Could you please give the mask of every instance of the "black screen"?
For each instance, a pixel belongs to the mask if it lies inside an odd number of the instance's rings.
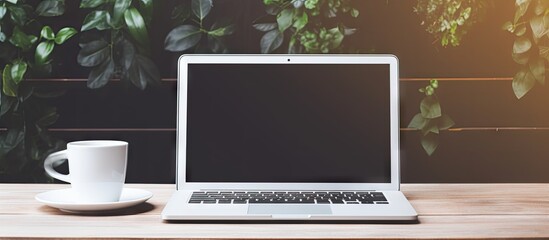
[[[188,64],[188,92],[186,176],[188,182],[303,182],[390,183],[390,143],[389,64],[194,64]]]

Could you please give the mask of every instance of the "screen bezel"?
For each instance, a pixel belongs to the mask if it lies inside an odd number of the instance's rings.
[[[178,61],[178,83],[177,90],[178,94],[176,148],[176,190],[189,189],[193,190],[202,189],[250,189],[273,190],[283,189],[290,190],[399,190],[400,182],[400,165],[399,160],[400,156],[399,141],[399,82],[398,61],[397,56],[384,54],[326,55],[211,55],[197,55],[192,54],[181,56]],[[390,125],[391,173],[390,182],[386,183],[281,183],[271,182],[267,183],[233,182],[186,182],[187,114],[187,102],[188,64],[389,64],[390,98]]]

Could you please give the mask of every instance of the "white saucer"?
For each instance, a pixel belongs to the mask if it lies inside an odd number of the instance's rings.
[[[121,194],[120,201],[114,202],[88,203],[79,203],[74,200],[72,188],[66,188],[68,189],[53,190],[35,195],[35,199],[51,207],[57,208],[63,211],[72,212],[77,212],[85,213],[101,211],[105,211],[119,209],[137,205],[146,201],[154,195],[150,192],[142,189],[126,188],[123,189]]]

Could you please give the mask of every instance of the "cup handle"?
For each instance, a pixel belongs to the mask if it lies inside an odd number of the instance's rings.
[[[63,150],[51,154],[47,156],[44,162],[44,168],[48,175],[59,180],[70,183],[70,178],[69,174],[61,174],[56,171],[53,168],[53,164],[58,165],[58,161],[62,160],[67,159],[67,150]]]

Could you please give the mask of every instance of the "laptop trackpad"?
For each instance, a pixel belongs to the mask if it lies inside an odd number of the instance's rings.
[[[289,204],[250,204],[248,210],[248,214],[332,214],[331,207],[327,205]]]

